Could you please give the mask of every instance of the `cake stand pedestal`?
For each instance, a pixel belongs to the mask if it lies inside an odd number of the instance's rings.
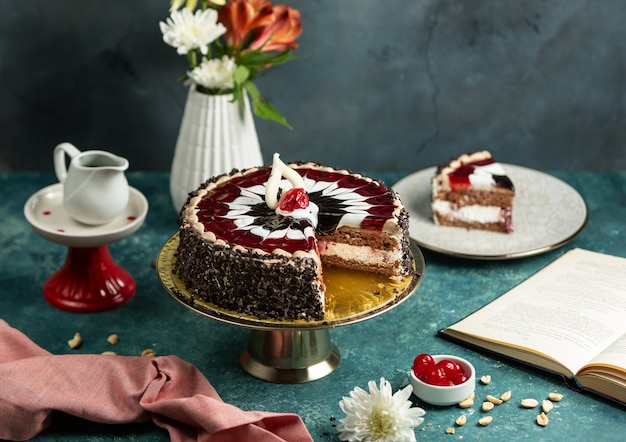
[[[113,261],[107,245],[132,234],[143,224],[148,208],[148,203],[144,196],[134,188],[130,188],[129,202],[123,213],[107,224],[96,226],[90,226],[79,223],[70,218],[63,206],[63,184],[54,184],[38,191],[27,200],[24,209],[25,217],[35,232],[46,239],[68,247],[65,264],[47,280],[43,288],[44,297],[49,304],[61,310],[84,313],[104,311],[120,306],[132,298],[136,289],[135,281],[130,274]]]
[[[331,343],[329,331],[327,328],[314,330],[252,330],[250,336],[246,350],[240,355],[240,363],[243,369],[254,377],[264,380],[279,383],[300,383],[319,379],[333,372],[340,362],[340,353],[336,346]]]
[[[163,246],[156,260],[157,275],[168,294],[174,299],[194,312],[211,319],[251,330],[247,346],[238,359],[242,367],[248,374],[265,381],[279,383],[302,383],[322,378],[333,372],[340,363],[340,351],[331,342],[329,328],[351,324],[377,316],[397,306],[415,292],[421,281],[425,266],[423,255],[415,243],[410,243],[415,275],[396,281],[375,274],[332,268],[325,269],[324,278],[326,288],[326,310],[324,319],[308,321],[303,320],[291,321],[264,320],[223,309],[195,297],[176,275],[175,268],[179,236],[177,232]]]

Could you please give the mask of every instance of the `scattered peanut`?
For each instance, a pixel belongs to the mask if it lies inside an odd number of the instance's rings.
[[[101,355],[114,356],[116,355],[116,353],[112,351],[105,351],[101,353]]]
[[[481,418],[480,418],[478,422],[481,426],[486,426],[490,424],[492,422],[493,418],[492,416],[486,416]]]
[[[141,356],[152,357],[156,356],[156,351],[152,349],[146,349],[141,352]]]
[[[82,339],[80,333],[77,332],[71,340],[68,340],[68,344],[70,348],[75,349],[80,347],[82,343]]]
[[[553,393],[549,393],[548,397],[551,401],[556,402],[558,402],[562,400],[563,396],[562,394],[551,392]]]
[[[495,405],[499,405],[504,401],[501,399],[491,395],[487,395],[487,400],[491,403]]]
[[[549,422],[549,420],[545,413],[543,412],[539,414],[536,419],[538,425],[543,426],[547,426]]]
[[[544,413],[549,413],[553,408],[553,403],[549,400],[543,400],[542,403],[542,409]]]
[[[480,379],[481,383],[482,383],[486,385],[490,383],[491,381],[491,376],[489,375],[483,375]]]
[[[452,427],[448,427],[445,432],[447,433],[445,434],[455,434],[455,429]]]
[[[494,407],[494,403],[493,403],[489,401],[486,401],[482,403],[481,409],[486,412],[492,410]]]
[[[500,396],[500,399],[503,401],[507,401],[511,399],[512,395],[512,394],[511,390],[508,390]]]
[[[533,408],[537,406],[538,405],[538,401],[534,399],[530,398],[526,398],[528,399],[522,399],[521,402],[521,406],[524,408]]]
[[[469,398],[466,399],[462,401],[458,404],[460,408],[468,408],[472,407],[474,403],[473,399]]]
[[[466,415],[460,415],[455,421],[456,425],[461,426],[465,425],[466,421],[467,423],[467,419]]]
[[[116,334],[112,334],[107,338],[107,342],[112,345],[116,345],[119,341],[119,336]]]

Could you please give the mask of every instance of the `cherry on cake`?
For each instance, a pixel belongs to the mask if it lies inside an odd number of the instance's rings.
[[[469,154],[463,154],[458,158],[438,167],[431,181],[432,187],[431,207],[434,221],[436,225],[459,227],[509,233],[513,232],[512,213],[515,194],[514,185],[501,164],[494,160],[488,150]]]
[[[275,153],[272,166],[237,170],[209,179],[190,195],[179,216],[180,237],[176,263],[177,275],[193,296],[224,309],[262,319],[289,320],[319,320],[324,318],[325,285],[323,279],[323,267],[334,266],[381,274],[397,280],[413,274],[412,259],[409,248],[408,215],[397,193],[379,181],[347,170],[336,169],[313,162],[297,162],[285,165]]]

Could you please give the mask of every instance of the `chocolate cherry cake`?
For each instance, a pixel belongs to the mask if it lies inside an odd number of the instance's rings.
[[[434,222],[439,225],[461,227],[509,233],[513,231],[512,213],[515,191],[513,184],[502,165],[494,160],[488,150],[462,155],[458,158],[438,167],[432,179],[432,194],[431,203]]]
[[[323,266],[334,266],[381,274],[397,280],[413,272],[408,233],[408,215],[397,193],[379,181],[365,176],[311,162],[297,162],[285,165],[275,153],[272,167],[262,167],[238,170],[209,179],[190,195],[179,216],[180,237],[176,265],[177,275],[193,295],[218,307],[262,319],[291,320],[319,320],[324,318],[324,297]]]

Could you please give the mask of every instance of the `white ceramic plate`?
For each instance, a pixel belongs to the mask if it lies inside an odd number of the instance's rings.
[[[503,164],[515,187],[516,193],[513,211],[513,222],[514,232],[509,234],[435,225],[432,219],[432,213],[430,205],[431,191],[431,179],[435,171],[435,167],[428,168],[408,176],[396,183],[393,187],[400,195],[410,215],[410,235],[420,247],[446,254],[462,257],[480,259],[505,259],[518,258],[543,253],[559,247],[571,240],[582,230],[587,220],[587,206],[580,194],[568,184],[546,173],[515,165]]]
[[[24,215],[34,231],[46,239],[64,245],[74,247],[93,247],[111,243],[134,233],[143,223],[148,210],[148,203],[144,195],[133,187],[129,188],[129,202],[124,211],[113,220],[103,225],[91,226],[80,223],[70,218],[63,206],[63,184],[58,183],[46,187],[33,194],[27,201],[24,207]]]

